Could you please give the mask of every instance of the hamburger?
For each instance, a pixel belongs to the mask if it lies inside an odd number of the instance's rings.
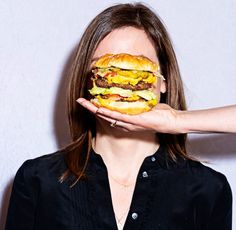
[[[157,77],[161,77],[159,66],[146,57],[142,56],[136,56],[124,53],[120,54],[107,54],[99,58],[94,65],[92,72],[92,87],[89,91],[92,96],[91,102],[98,107],[104,107],[122,113],[133,115],[148,111],[158,103],[158,96],[153,91],[153,86],[157,81]]]

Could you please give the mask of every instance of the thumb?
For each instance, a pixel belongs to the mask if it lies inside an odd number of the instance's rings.
[[[167,104],[163,103],[159,103],[153,108],[156,110],[172,110],[172,108]]]

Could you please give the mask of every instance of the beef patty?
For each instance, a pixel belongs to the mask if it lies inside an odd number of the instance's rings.
[[[134,90],[145,90],[151,88],[152,84],[141,81],[139,82],[135,85],[134,86],[129,84],[124,84],[112,83],[108,83],[105,78],[98,77],[97,79],[96,77],[95,83],[98,87],[107,88],[113,87],[117,87],[125,89]]]

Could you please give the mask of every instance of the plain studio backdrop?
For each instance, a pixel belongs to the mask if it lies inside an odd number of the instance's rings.
[[[69,143],[69,136],[67,119],[65,109],[65,101],[67,82],[66,73],[70,60],[81,35],[87,25],[95,15],[108,6],[127,1],[102,1],[88,0],[84,1],[72,0],[31,1],[3,0],[0,3],[0,137],[0,155],[1,159],[0,168],[0,200],[1,204],[0,213],[0,230],[4,228],[5,218],[11,190],[12,181],[17,170],[23,162],[27,159],[53,152]],[[187,100],[189,109],[197,109],[232,104],[236,104],[236,72],[235,68],[236,52],[236,0],[201,0],[195,1],[181,0],[177,1],[167,0],[143,1],[158,13],[165,23],[173,41],[185,86]],[[189,147],[190,151],[204,160],[209,160],[209,166],[225,174],[229,181],[234,195],[236,191],[236,134],[215,134],[201,135],[190,135]],[[234,206],[234,230],[236,227],[236,206]]]

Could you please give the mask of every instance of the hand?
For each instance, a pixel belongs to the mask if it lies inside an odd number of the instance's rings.
[[[169,133],[173,134],[180,133],[177,129],[177,123],[179,111],[173,109],[166,104],[158,104],[150,111],[146,112],[136,115],[130,115],[124,114],[104,108],[99,108],[94,105],[89,101],[83,98],[80,98],[76,101],[79,103],[85,108],[92,112],[97,116],[111,123],[117,121],[115,127],[121,129],[125,131],[146,131],[164,133]]]

